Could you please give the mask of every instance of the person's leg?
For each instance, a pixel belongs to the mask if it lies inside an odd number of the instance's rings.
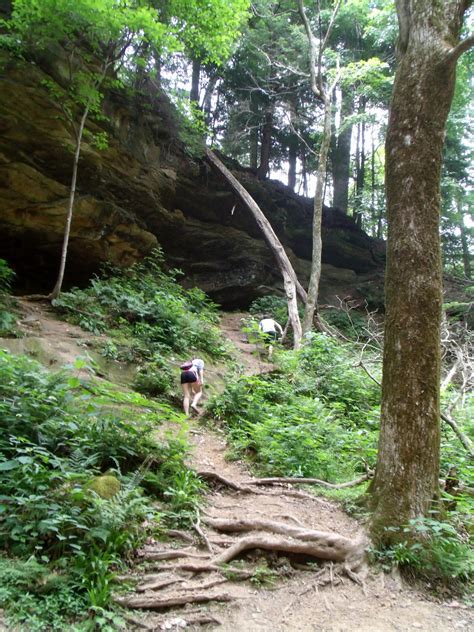
[[[183,394],[183,405],[184,413],[185,413],[187,417],[189,414],[189,410],[191,394],[192,393],[191,388],[192,385],[189,383],[184,383],[180,386],[182,386]]]
[[[268,359],[271,360],[273,351],[273,347],[274,343],[276,340],[276,333],[270,332],[268,335]]]
[[[202,384],[197,382],[192,385],[193,387],[193,392],[194,394],[193,399],[190,407],[198,412],[200,412],[198,408],[197,409],[197,405],[203,395]]]

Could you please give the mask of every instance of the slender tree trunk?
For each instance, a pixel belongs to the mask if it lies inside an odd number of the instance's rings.
[[[462,201],[460,196],[458,196],[456,201],[457,205],[459,221],[458,225],[459,227],[461,240],[462,256],[463,268],[464,274],[467,279],[471,279],[472,277],[471,258],[472,256],[470,252],[468,240],[468,233],[465,225],[463,219],[463,214]]]
[[[407,536],[385,527],[402,527],[411,519],[426,515],[438,491],[440,429],[439,425],[440,327],[442,296],[442,273],[439,235],[441,154],[446,122],[454,91],[456,60],[466,45],[449,48],[459,37],[463,14],[467,7],[464,1],[435,3],[430,0],[396,0],[399,23],[399,62],[394,85],[386,144],[386,182],[388,223],[385,338],[383,372],[381,426],[377,467],[372,487],[374,512],[372,523],[372,536],[387,543]]]
[[[375,151],[374,130],[372,125],[371,134],[371,206],[370,210],[371,216],[371,221],[373,226],[372,233],[373,236],[378,236],[378,223],[376,215],[375,204]]]
[[[296,184],[296,172],[299,141],[296,132],[298,125],[298,118],[296,98],[292,98],[289,103],[290,115],[290,120],[292,129],[290,132],[290,136],[288,146],[288,186],[293,190],[295,190]]]
[[[346,125],[339,134],[333,135],[331,145],[331,161],[333,185],[333,206],[347,214],[348,210],[349,183],[350,169],[350,157],[352,130],[353,125]],[[353,113],[353,97],[352,92],[342,90],[341,117],[341,127],[344,123],[345,119]]]
[[[301,152],[302,174],[302,179],[303,195],[306,196],[308,195],[308,190],[307,167],[307,163],[306,152],[304,148],[303,147]]]
[[[323,100],[324,108],[324,122],[318,161],[318,169],[316,175],[316,185],[313,208],[312,243],[312,262],[310,280],[308,290],[308,296],[305,307],[305,311],[303,321],[303,333],[310,331],[312,327],[318,298],[320,277],[321,275],[322,231],[322,216],[324,189],[326,174],[327,161],[331,137],[331,128],[332,118],[331,97],[326,95]]]
[[[74,206],[79,160],[81,150],[82,140],[85,125],[88,115],[90,107],[88,103],[82,115],[76,137],[76,146],[74,156],[73,167],[70,190],[69,200],[64,233],[59,271],[56,283],[48,298],[52,300],[58,297],[61,291],[63,282],[67,257],[70,234]]]
[[[273,127],[274,103],[272,102],[268,104],[265,113],[265,117],[262,132],[260,159],[260,163],[257,172],[257,176],[259,180],[263,180],[267,178],[269,172],[270,164],[271,147],[272,143]]]
[[[202,106],[205,118],[206,125],[209,125],[211,121],[212,99],[214,92],[218,79],[217,73],[214,73],[210,78],[203,98],[203,102]]]
[[[224,177],[247,207],[251,212],[263,234],[275,257],[283,277],[285,293],[287,298],[289,318],[293,329],[294,341],[294,348],[298,348],[301,342],[302,332],[297,306],[297,293],[304,302],[307,298],[306,293],[298,281],[294,270],[282,245],[262,211],[247,191],[211,150],[206,149],[206,155],[209,161]]]
[[[288,185],[294,192],[296,185],[296,170],[297,162],[298,148],[296,143],[290,142],[288,153]]]
[[[362,121],[358,123],[356,154],[356,180],[354,210],[354,218],[357,226],[361,229],[362,223],[362,210],[363,196],[365,181],[365,122]],[[361,101],[359,105],[359,114],[364,113],[365,111],[365,99],[361,98]]]
[[[313,212],[312,241],[313,239],[311,272],[303,322],[303,334],[311,330],[314,319],[318,297],[321,268],[322,238],[321,234],[322,224],[322,214],[327,162],[331,140],[332,120],[332,99],[339,77],[339,67],[336,74],[336,78],[330,86],[326,85],[323,79],[323,55],[329,39],[342,0],[335,0],[328,26],[324,38],[320,31],[318,40],[313,34],[310,22],[306,15],[303,0],[297,0],[298,10],[305,29],[309,47],[310,81],[311,89],[314,95],[323,106],[324,110],[324,119],[321,143],[319,151]],[[320,6],[318,2],[318,10]]]
[[[159,51],[155,50],[154,54],[154,58],[155,76],[154,80],[158,89],[161,88],[162,80],[162,62],[161,57]]]
[[[194,59],[192,62],[192,76],[190,96],[190,101],[199,106],[200,86],[200,77],[201,65],[200,61]]]
[[[258,164],[259,133],[259,120],[258,105],[256,102],[252,92],[250,96],[250,109],[252,113],[249,132],[249,158],[250,166],[254,173],[257,174]]]
[[[258,162],[258,128],[254,125],[250,130],[250,166],[253,171],[257,174]]]

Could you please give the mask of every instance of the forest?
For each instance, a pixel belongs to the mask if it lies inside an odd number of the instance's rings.
[[[0,0],[0,630],[330,630],[468,630],[473,624],[474,371],[473,302],[473,12],[470,0],[205,0]],[[205,367],[186,383],[192,358]]]

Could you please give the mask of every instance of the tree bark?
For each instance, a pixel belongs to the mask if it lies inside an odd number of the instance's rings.
[[[61,291],[63,283],[68,250],[74,205],[79,161],[82,143],[82,139],[85,125],[89,112],[90,104],[87,104],[82,115],[76,137],[76,146],[74,156],[68,207],[61,254],[60,265],[57,279],[54,288],[48,297],[51,301],[58,297]]]
[[[303,0],[297,0],[298,10],[304,26],[309,46],[310,83],[311,89],[316,99],[324,106],[324,123],[319,151],[313,211],[312,240],[312,261],[308,293],[303,322],[303,334],[310,331],[312,327],[318,298],[321,269],[322,237],[321,239],[322,213],[327,162],[331,138],[332,124],[332,96],[339,78],[339,69],[334,80],[331,85],[327,85],[323,78],[323,54],[326,47],[338,12],[341,4],[341,0],[336,0],[325,35],[319,34],[319,42],[316,46],[317,40],[312,32],[311,25],[306,15]]]
[[[209,79],[205,92],[203,99],[202,108],[204,113],[206,125],[210,125],[211,121],[212,99],[218,79],[218,75],[215,71]]]
[[[462,201],[460,194],[456,199],[459,221],[458,225],[460,232],[461,241],[462,257],[463,269],[465,277],[470,280],[472,277],[472,273],[471,260],[472,256],[470,250],[468,240],[468,231],[464,223]]]
[[[440,333],[442,293],[442,274],[439,236],[441,155],[446,121],[454,92],[456,52],[462,20],[468,4],[463,1],[436,3],[429,0],[395,0],[399,22],[399,62],[394,85],[386,144],[386,182],[388,223],[385,340],[383,370],[381,425],[377,468],[372,487],[373,499],[372,535],[386,544],[406,535],[384,528],[405,526],[410,519],[426,515],[438,491],[440,430],[439,425]]]
[[[200,81],[200,77],[201,65],[200,61],[194,59],[192,62],[192,76],[190,96],[190,101],[199,106]]]
[[[349,177],[350,173],[350,156],[352,129],[353,125],[346,125],[339,134],[333,134],[331,145],[331,161],[333,185],[333,206],[347,214],[348,210]],[[347,92],[342,90],[341,117],[341,124],[343,124],[345,119],[353,113],[353,97],[351,92]]]
[[[297,291],[303,301],[307,299],[306,292],[297,279],[296,274],[282,245],[275,233],[269,222],[257,204],[246,190],[210,149],[206,149],[206,156],[209,161],[224,177],[251,212],[263,234],[275,257],[283,277],[285,293],[287,298],[289,318],[292,324],[294,340],[294,348],[299,348],[302,335],[301,325],[297,308]]]
[[[354,218],[358,228],[362,228],[362,210],[363,194],[365,182],[365,121],[362,120],[358,125],[356,156],[356,188],[354,206]],[[365,100],[362,96],[359,106],[359,114],[363,114],[365,111]]]
[[[274,103],[270,102],[267,106],[265,113],[264,124],[263,123],[260,153],[260,163],[257,170],[257,176],[259,180],[263,180],[267,178],[269,172],[270,164],[271,147],[272,143],[273,129]]]
[[[290,132],[290,136],[288,144],[288,185],[294,192],[296,185],[296,172],[299,140],[296,132],[298,125],[298,119],[296,97],[293,97],[289,103],[291,128]]]
[[[322,242],[322,214],[327,161],[330,146],[332,114],[331,109],[331,96],[325,95],[323,100],[324,106],[324,122],[316,176],[316,186],[313,207],[312,244],[312,260],[310,280],[308,290],[308,297],[306,302],[303,323],[303,333],[310,331],[312,327],[318,299],[321,270]]]

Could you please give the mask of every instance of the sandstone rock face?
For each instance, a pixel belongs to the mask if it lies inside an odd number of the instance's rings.
[[[235,307],[244,305],[257,296],[273,291],[281,283],[276,265],[253,219],[222,180],[201,163],[188,157],[180,140],[171,106],[165,97],[149,85],[141,95],[132,98],[120,93],[109,94],[105,104],[107,120],[88,124],[89,131],[107,131],[109,146],[104,151],[95,147],[89,134],[84,142],[80,162],[65,284],[82,284],[107,261],[126,267],[160,244],[170,265],[184,270],[183,284],[199,286],[224,306]],[[57,275],[72,166],[73,137],[42,81],[48,76],[35,65],[3,58],[0,87],[0,256],[8,260],[17,272],[22,290],[51,290]],[[384,247],[357,228],[351,219],[335,210],[325,209],[323,221],[323,272],[321,288],[324,300],[362,284],[382,270]],[[303,282],[308,277],[311,246],[312,201],[294,194],[282,184],[275,182],[259,183],[251,173],[234,165],[234,172],[260,205],[284,244]]]

